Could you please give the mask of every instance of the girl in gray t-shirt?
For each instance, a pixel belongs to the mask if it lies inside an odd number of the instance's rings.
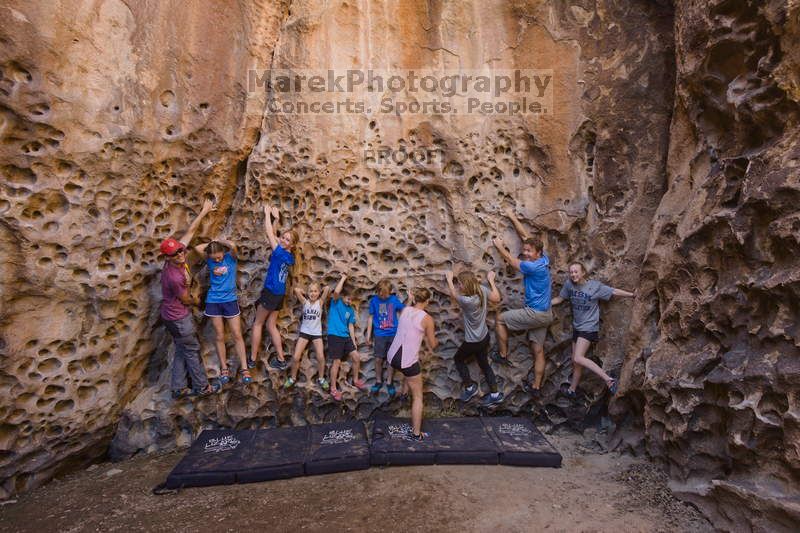
[[[460,308],[463,314],[465,339],[453,358],[464,387],[461,400],[466,403],[478,393],[480,387],[471,378],[467,364],[472,358],[476,358],[479,366],[490,388],[491,393],[484,396],[482,403],[486,407],[495,405],[503,401],[504,397],[497,389],[496,379],[488,360],[488,351],[490,343],[490,335],[486,323],[489,302],[497,304],[502,300],[494,281],[495,273],[491,271],[486,275],[491,290],[481,285],[473,272],[463,271],[457,277],[458,289],[454,283],[453,272],[446,272],[446,278],[451,298]]]
[[[565,283],[560,292],[558,297],[552,299],[551,305],[557,305],[568,299],[571,303],[573,318],[573,339],[572,350],[573,372],[572,382],[564,394],[570,398],[576,397],[576,390],[581,378],[582,368],[587,368],[605,381],[612,395],[616,394],[618,385],[616,380],[612,378],[599,366],[585,356],[591,344],[599,341],[599,323],[600,319],[599,300],[607,301],[613,296],[634,297],[633,293],[605,285],[598,281],[587,279],[587,271],[582,263],[574,262],[569,266],[569,278]]]

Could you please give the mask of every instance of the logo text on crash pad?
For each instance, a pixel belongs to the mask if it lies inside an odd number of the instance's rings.
[[[231,435],[218,438],[212,438],[205,444],[204,453],[215,453],[233,450],[237,448],[240,442],[237,438]]]
[[[344,430],[332,430],[327,433],[322,439],[321,444],[325,445],[336,444],[341,444],[351,442],[357,439],[356,437],[351,429]]]
[[[521,424],[514,424],[504,423],[499,426],[498,431],[503,434],[514,436],[519,436],[528,437],[532,433],[530,429]]]

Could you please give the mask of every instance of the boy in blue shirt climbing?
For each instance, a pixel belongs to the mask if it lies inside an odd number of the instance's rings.
[[[332,362],[330,372],[330,391],[333,398],[337,401],[342,400],[342,394],[338,387],[338,375],[342,359],[346,356],[350,357],[353,370],[353,384],[360,390],[364,390],[367,385],[359,378],[360,368],[360,361],[357,350],[357,342],[355,334],[356,312],[352,304],[349,287],[344,287],[347,276],[343,274],[332,295],[328,313],[328,354]]]
[[[369,311],[370,319],[367,326],[366,339],[367,344],[372,338],[375,361],[375,368],[376,382],[369,391],[374,394],[380,393],[383,383],[383,362],[387,357],[388,350],[394,339],[397,329],[399,312],[406,306],[394,293],[390,279],[381,279],[376,287],[378,293],[370,298],[369,305]],[[389,366],[387,372],[387,391],[390,398],[394,397],[396,391],[393,381],[394,370]]]
[[[549,269],[549,259],[544,252],[542,239],[537,236],[531,236],[516,217],[511,209],[504,211],[512,223],[522,241],[522,259],[512,257],[501,237],[493,238],[493,243],[504,260],[511,266],[523,274],[524,282],[525,306],[520,309],[507,310],[499,315],[496,322],[496,332],[499,353],[496,361],[508,364],[508,331],[527,331],[534,362],[535,376],[533,384],[526,388],[533,398],[538,398],[545,371],[544,343],[548,327],[553,321],[551,306],[551,277]]]

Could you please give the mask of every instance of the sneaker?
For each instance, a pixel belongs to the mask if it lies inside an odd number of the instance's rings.
[[[342,399],[342,395],[341,391],[337,390],[331,390],[331,395],[335,401],[341,401]]]
[[[379,393],[384,383],[380,382],[376,382],[370,389],[370,394],[375,394]]]
[[[611,383],[608,385],[611,395],[614,396],[617,394],[618,390],[618,384],[617,380],[613,379],[612,379]]]
[[[561,392],[563,396],[571,400],[575,400],[577,397],[577,393],[569,388],[567,388],[561,391]]]
[[[409,432],[406,436],[405,439],[414,442],[421,442],[427,439],[430,435],[430,434],[426,432],[422,432],[418,435],[413,434],[413,432]]]
[[[491,360],[499,364],[507,366],[513,366],[513,363],[506,357],[502,357],[496,348],[491,351],[490,356]]]
[[[220,391],[221,387],[220,383],[209,383],[205,389],[197,391],[193,391],[192,395],[195,396],[205,397],[216,393]]]
[[[530,383],[526,383],[524,386],[525,393],[526,392],[531,395],[532,399],[537,399],[540,397],[541,393],[540,388],[536,388]]]
[[[249,371],[247,370],[243,370],[242,373],[242,383],[246,385],[252,383],[253,379]]]
[[[184,388],[182,389],[176,389],[171,391],[171,396],[173,400],[176,400],[192,395],[192,390],[188,388]]]
[[[218,380],[220,384],[220,385],[224,385],[230,382],[230,375],[229,370],[226,369],[221,371]]]
[[[503,402],[504,398],[504,394],[501,392],[495,392],[485,395],[482,399],[482,403],[481,401],[483,407],[489,407],[494,406]]]
[[[473,383],[465,388],[461,395],[460,399],[465,403],[472,399],[476,395],[478,394],[478,388],[477,384]]]
[[[288,376],[283,385],[283,389],[288,389],[292,388],[295,384],[296,382],[293,378],[289,377]]]
[[[324,391],[328,391],[330,388],[330,386],[328,382],[325,378],[320,378],[319,380],[318,378],[318,383],[320,386]]]
[[[396,389],[394,385],[393,384],[389,384],[387,387],[387,390],[390,400],[392,397],[393,399],[396,394]]]
[[[281,371],[286,370],[287,366],[288,366],[286,362],[281,360],[276,357],[270,360],[269,365],[274,369]]]
[[[248,356],[246,359],[246,362],[248,369],[251,369],[255,368],[256,364],[256,362]]]
[[[354,381],[353,385],[357,388],[362,391],[367,389],[367,385],[366,384],[363,380],[359,379]]]

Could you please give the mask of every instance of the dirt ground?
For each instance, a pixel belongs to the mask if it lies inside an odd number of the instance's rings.
[[[25,532],[66,531],[240,531],[253,528],[257,531],[434,531],[551,532],[712,531],[711,527],[694,509],[674,499],[667,488],[665,475],[648,462],[614,454],[590,451],[581,436],[548,436],[565,458],[561,469],[492,466],[432,466],[373,468],[369,470],[243,485],[186,489],[176,494],[154,496],[150,492],[182,457],[182,452],[137,458],[121,463],[103,463],[0,505],[0,523],[4,531]]]

